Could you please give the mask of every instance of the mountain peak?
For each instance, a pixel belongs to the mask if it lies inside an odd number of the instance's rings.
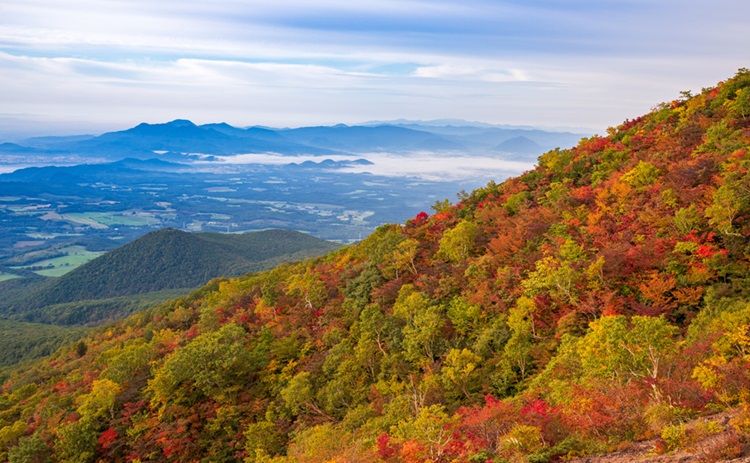
[[[185,119],[175,119],[175,120],[165,123],[164,125],[175,127],[196,127],[196,126],[192,121]]]

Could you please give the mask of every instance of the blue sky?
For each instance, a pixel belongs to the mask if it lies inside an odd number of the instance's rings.
[[[739,67],[750,67],[750,3],[745,0],[622,0],[551,0],[539,1],[501,0],[278,0],[272,1],[206,0],[1,0],[0,5],[0,125],[24,127],[34,122],[54,132],[99,131],[130,126],[142,121],[161,122],[183,117],[201,123],[225,121],[234,125],[290,126],[360,122],[369,120],[458,118],[503,124],[602,129],[643,114],[657,103],[677,98],[682,90],[698,91],[734,74]]]

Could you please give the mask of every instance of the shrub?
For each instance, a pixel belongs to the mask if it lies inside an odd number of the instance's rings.
[[[679,449],[687,444],[689,439],[688,438],[687,427],[683,424],[676,425],[672,425],[668,426],[662,431],[661,436],[666,445],[666,450],[671,452]]]

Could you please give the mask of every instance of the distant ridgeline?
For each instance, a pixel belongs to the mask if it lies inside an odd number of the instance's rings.
[[[691,96],[657,106],[651,113],[609,130],[609,136],[583,139],[574,148],[553,150],[539,157],[537,168],[515,178],[461,195],[456,205],[440,201],[433,216],[421,213],[403,225],[385,225],[360,243],[317,258],[226,281],[216,281],[198,291],[99,329],[49,358],[7,372],[0,398],[0,460],[62,462],[230,461],[287,463],[340,462],[553,462],[625,448],[636,449],[632,441],[654,439],[643,453],[689,452],[691,461],[721,461],[747,454],[750,431],[750,73],[743,69],[733,78]],[[134,250],[131,266],[112,275],[113,288],[149,288],[149,267],[160,268],[160,259]],[[192,259],[181,260],[175,271],[198,277],[214,248],[197,267]],[[102,286],[105,282],[82,268],[79,274]],[[722,418],[690,419],[726,410]],[[161,234],[177,240],[188,238],[167,230]]]
[[[160,153],[160,161],[185,161],[200,158],[190,153],[205,153],[216,156],[252,153],[277,153],[285,155],[326,155],[352,153],[428,151],[433,152],[488,152],[526,155],[539,153],[554,146],[565,146],[578,140],[581,135],[568,132],[556,132],[530,128],[479,126],[463,121],[458,121],[437,125],[415,121],[394,121],[355,126],[344,125],[275,129],[261,127],[239,128],[224,123],[197,125],[187,120],[178,119],[164,124],[142,124],[126,130],[106,133],[98,136],[58,137],[38,137],[21,141],[23,145],[10,143],[0,144],[0,153],[31,155],[63,155],[73,153],[79,156],[120,160],[126,158],[152,159],[155,151]],[[203,156],[201,160],[211,160],[216,158]],[[166,163],[162,166],[166,169],[172,168]]]
[[[1,314],[19,320],[56,324],[88,324],[115,320],[144,306],[181,294],[206,283],[212,278],[237,276],[249,272],[272,268],[282,262],[312,257],[336,249],[338,245],[298,232],[283,230],[270,230],[243,234],[189,233],[173,229],[164,229],[149,233],[134,241],[101,256],[60,277],[41,280],[12,280],[1,283],[6,295],[0,302]]]

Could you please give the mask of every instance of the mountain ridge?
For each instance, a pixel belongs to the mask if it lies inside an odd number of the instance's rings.
[[[271,230],[235,235],[215,233],[190,233],[174,229],[163,229],[152,232],[96,258],[60,277],[42,281],[37,288],[26,288],[23,295],[0,302],[0,307],[15,318],[35,322],[71,324],[94,323],[98,320],[72,316],[64,319],[58,316],[53,320],[45,318],[45,308],[55,305],[113,298],[169,290],[199,287],[216,277],[232,277],[268,267],[282,259],[297,259],[329,251],[339,246],[302,233],[285,230]],[[103,319],[111,321],[114,315],[104,314]]]
[[[144,122],[125,130],[110,132],[95,136],[37,137],[6,146],[6,152],[42,155],[58,154],[80,155],[90,158],[117,160],[128,157],[142,159],[154,157],[155,152],[166,152],[174,160],[189,160],[195,153],[223,156],[252,153],[276,153],[286,155],[310,154],[315,155],[364,153],[376,151],[388,151],[402,153],[417,151],[456,152],[491,151],[492,147],[514,136],[525,135],[544,147],[550,148],[576,142],[581,135],[537,129],[486,125],[456,126],[421,125],[416,121],[406,121],[402,124],[385,124],[316,126],[295,128],[277,128],[261,127],[237,128],[224,122],[198,125],[188,120],[178,119],[169,122],[154,124]]]
[[[385,225],[360,243],[317,258],[226,281],[215,282],[189,295],[102,329],[46,361],[9,373],[0,400],[0,419],[10,437],[0,451],[52,460],[160,461],[329,462],[550,462],[600,454],[646,441],[661,459],[684,450],[695,461],[723,461],[748,456],[750,412],[750,181],[750,71],[742,68],[734,77],[694,96],[658,105],[650,113],[610,129],[607,137],[584,138],[573,148],[551,150],[539,157],[538,167],[514,178],[458,195],[458,202],[437,201],[432,215],[422,212],[404,224]],[[724,420],[711,415],[725,410]]]

